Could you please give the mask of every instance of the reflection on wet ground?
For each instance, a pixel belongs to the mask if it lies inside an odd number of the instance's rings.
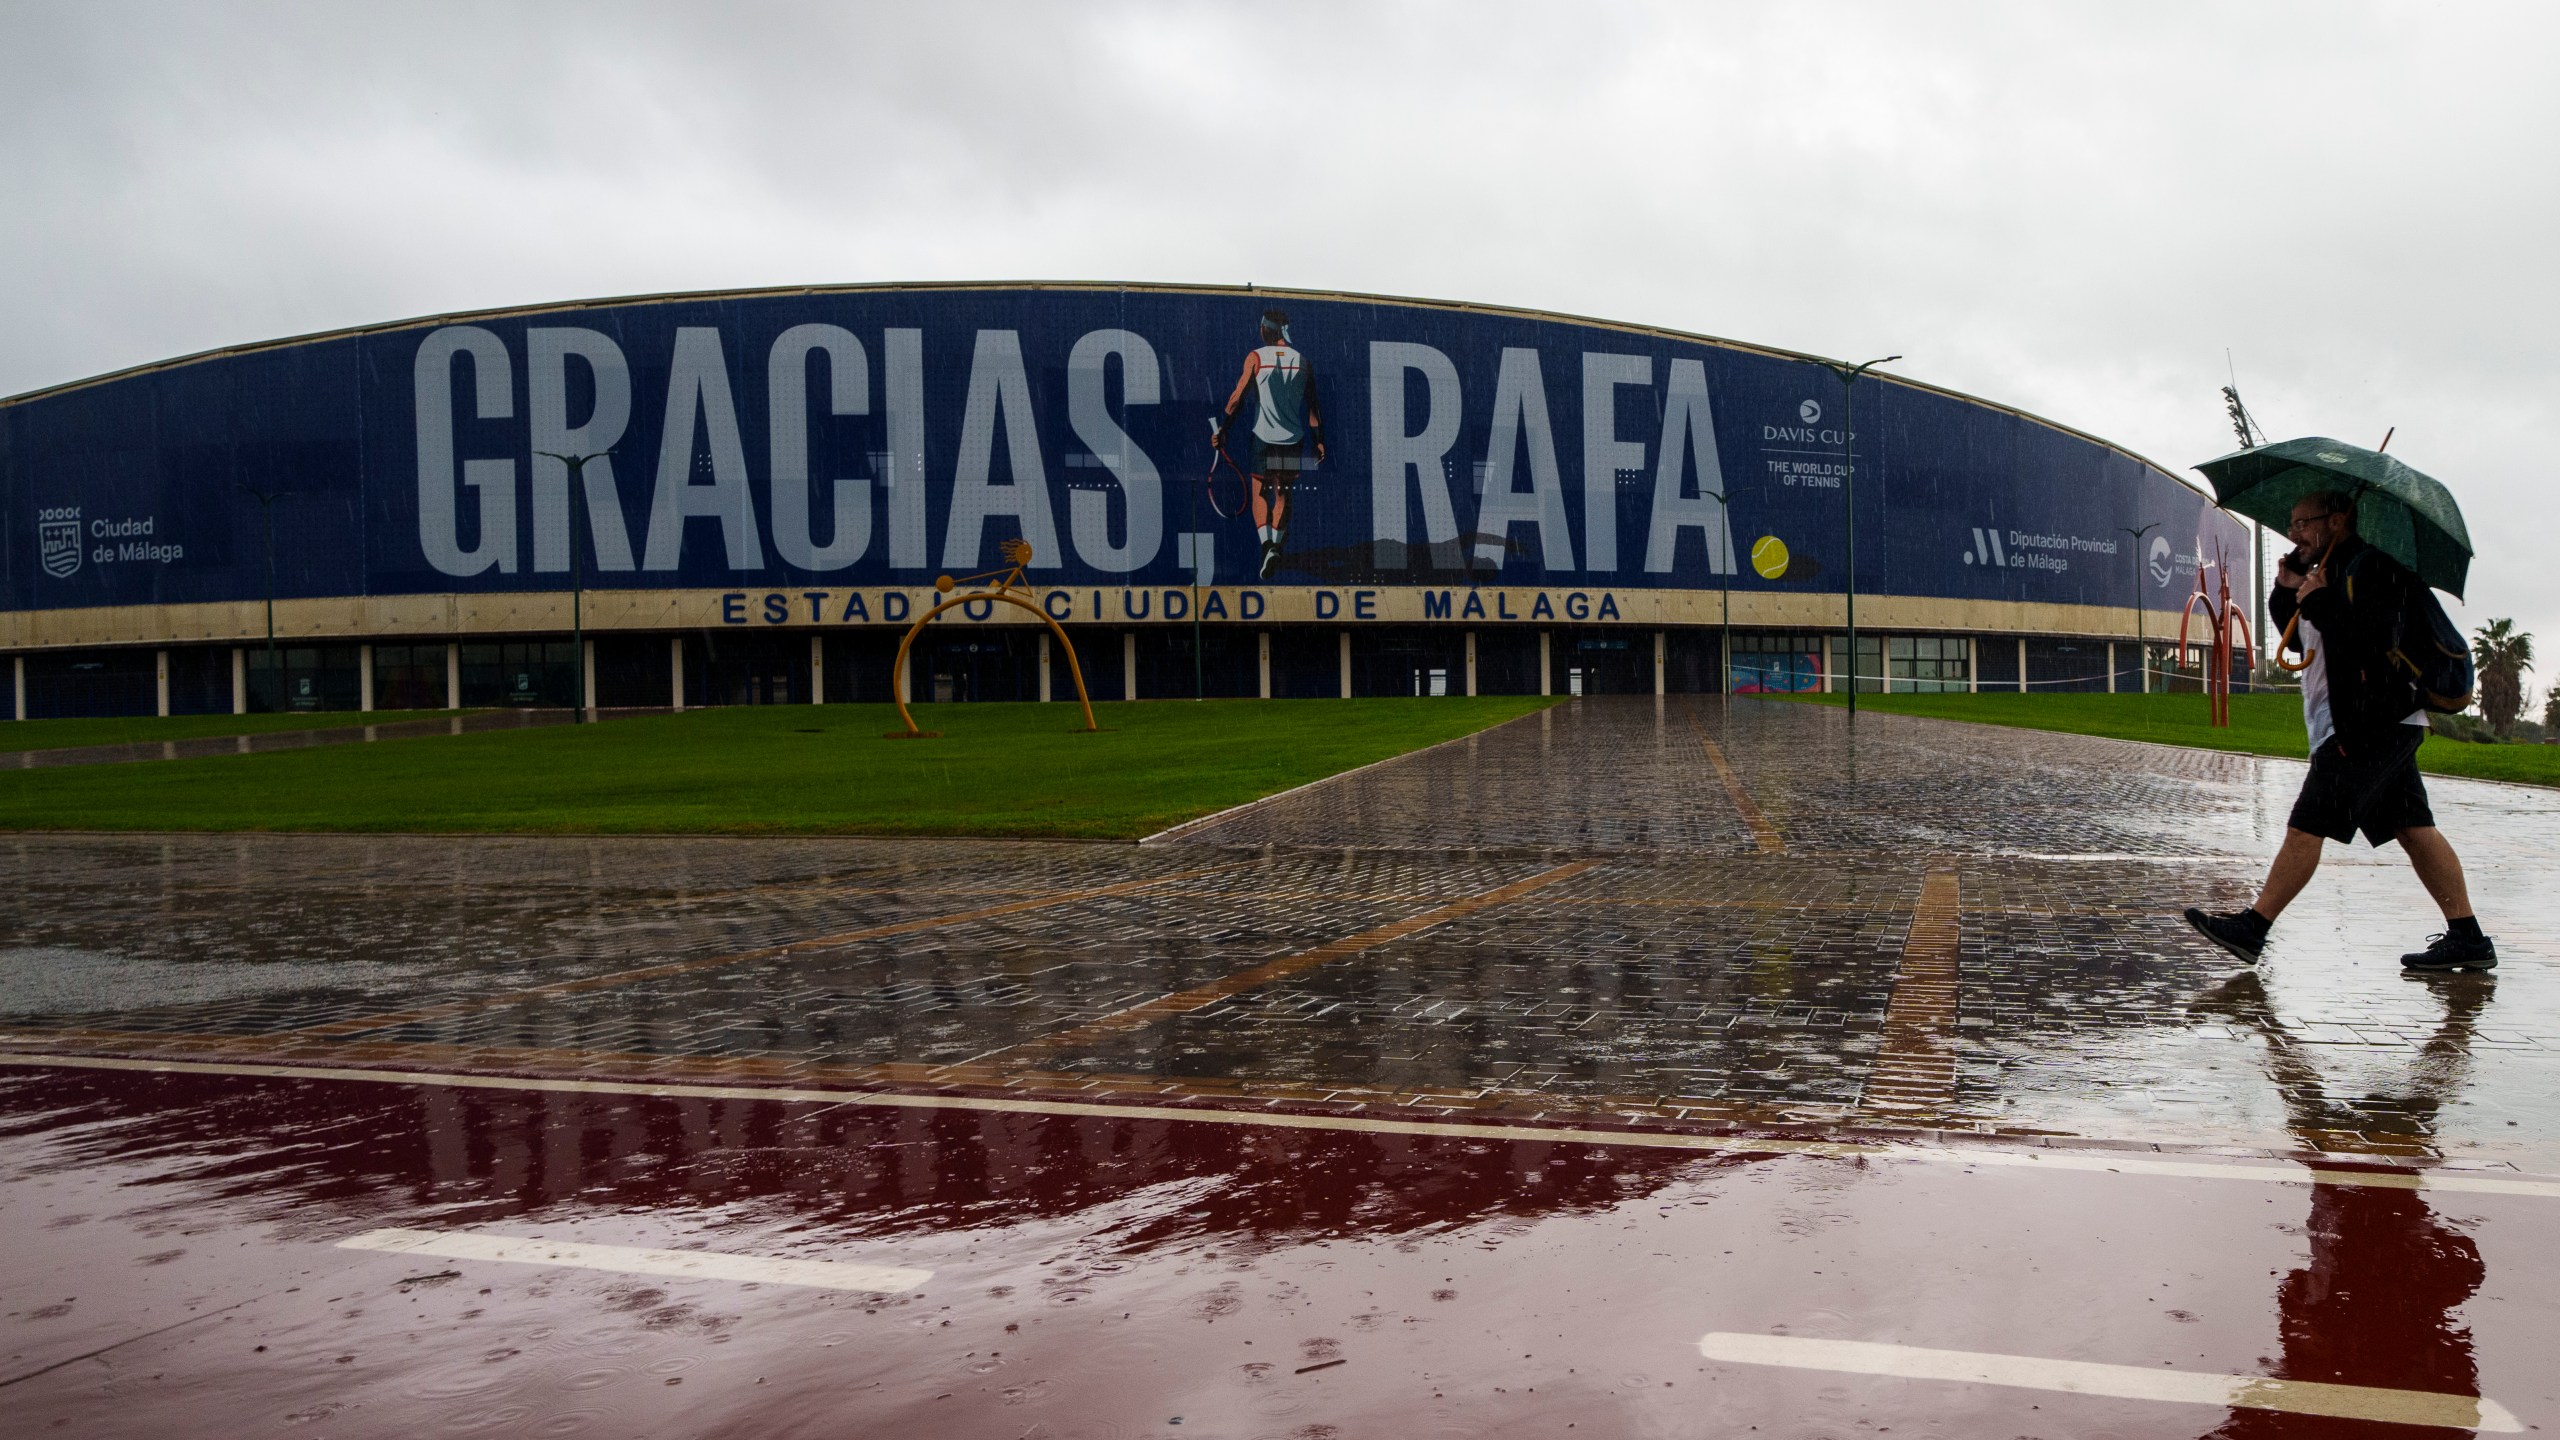
[[[2477,1393],[2474,1340],[2461,1308],[2475,1296],[2486,1275],[2479,1247],[2459,1222],[2447,1223],[2418,1192],[2360,1185],[2314,1185],[2309,1216],[2302,1229],[2309,1255],[2286,1275],[2276,1295],[2281,1354],[2267,1371],[2284,1379]],[[2443,1105],[2465,1088],[2478,1024],[2495,991],[2487,982],[2447,988],[2443,1019],[2434,1034],[2406,1055],[2403,1082],[2387,1091],[2345,1101],[2331,1096],[2317,1056],[2275,1010],[2258,975],[2244,972],[2215,987],[2202,1001],[2261,1032],[2266,1048],[2266,1071],[2297,1135],[2310,1147],[2337,1135],[2396,1135],[2421,1152],[2432,1141]],[[2238,1411],[2217,1435],[2275,1434],[2281,1422],[2262,1412]]]
[[[1580,703],[1132,847],[959,842],[47,836],[2,846],[16,881],[0,910],[0,1381],[38,1434],[306,1428],[312,1433],[1286,1435],[1579,1433],[2427,1434],[2478,1394],[2537,1424],[2560,1415],[2543,1371],[2560,1138],[2549,874],[2560,796],[2479,784],[2436,788],[2506,962],[2495,978],[2404,982],[2391,963],[2429,913],[2394,851],[2331,864],[2256,974],[2184,939],[2176,907],[2245,896],[2300,774],[2288,763],[1872,716],[1678,699]],[[2231,1407],[1704,1359],[1710,1331],[1937,1349],[2287,1382]],[[898,1295],[338,1248],[383,1227],[932,1270]]]
[[[577,723],[577,711],[528,708],[468,713],[419,719],[267,731],[245,734],[0,752],[0,768],[36,769],[199,758],[478,733]],[[590,713],[606,718],[663,711],[615,710]]]

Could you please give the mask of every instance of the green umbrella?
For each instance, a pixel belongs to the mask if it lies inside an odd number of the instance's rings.
[[[2406,566],[2429,585],[2461,598],[2473,549],[2458,506],[2444,484],[2382,453],[2325,437],[2305,437],[2242,450],[2195,466],[2212,482],[2220,506],[2283,532],[2288,527],[2293,506],[2308,495],[2340,491],[2355,497],[2358,537]]]

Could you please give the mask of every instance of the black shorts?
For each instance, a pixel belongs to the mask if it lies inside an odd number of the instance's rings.
[[[2349,843],[2360,830],[2374,847],[2384,844],[2404,829],[2435,824],[2415,757],[2429,727],[2395,723],[2384,733],[2333,737],[2312,755],[2310,771],[2289,816],[2290,828]]]
[[[1253,473],[1258,476],[1283,482],[1293,479],[1301,472],[1313,468],[1307,453],[1308,447],[1305,441],[1282,444],[1269,444],[1255,436],[1252,446]]]

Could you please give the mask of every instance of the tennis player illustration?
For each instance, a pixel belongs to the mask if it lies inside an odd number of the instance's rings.
[[[1245,358],[1241,375],[1221,415],[1211,421],[1213,446],[1223,457],[1225,432],[1250,394],[1254,408],[1251,427],[1251,463],[1246,475],[1251,510],[1261,547],[1260,578],[1269,579],[1283,551],[1290,517],[1292,484],[1300,474],[1315,467],[1325,456],[1322,418],[1312,369],[1305,356],[1292,345],[1286,313],[1272,308],[1260,318],[1260,345]]]

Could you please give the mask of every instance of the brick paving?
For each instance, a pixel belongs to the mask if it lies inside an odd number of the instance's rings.
[[[0,840],[0,1049],[451,1069],[1018,1091],[1735,1125],[1951,1130],[2257,1149],[2375,1151],[2560,1170],[2560,923],[2542,880],[2560,866],[2560,793],[2470,782],[2433,782],[2440,820],[2463,852],[2504,963],[2494,979],[2403,980],[2394,960],[2435,926],[2397,851],[2332,856],[2255,976],[2188,937],[2178,907],[2245,902],[2300,777],[2298,763],[1868,714],[1674,697],[1583,701],[1191,826],[1144,846],[874,839],[26,836]]]

